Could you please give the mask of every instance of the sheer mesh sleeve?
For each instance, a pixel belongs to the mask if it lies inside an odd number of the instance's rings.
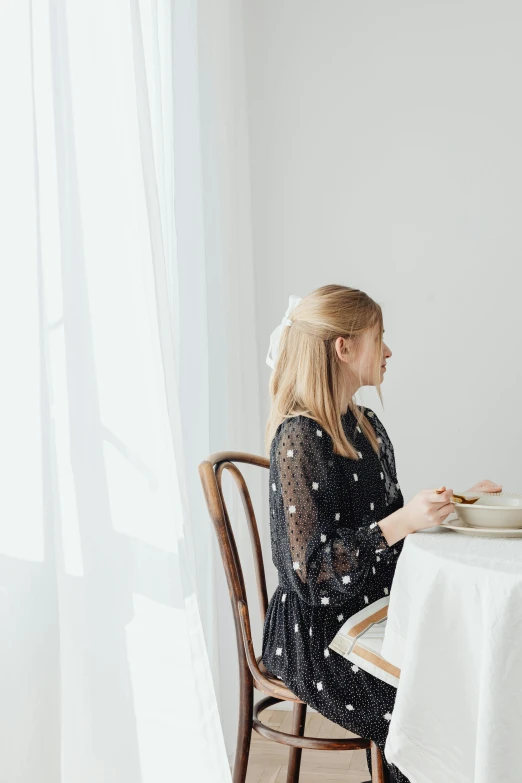
[[[376,434],[380,448],[380,458],[385,480],[385,490],[387,509],[387,516],[403,506],[404,502],[397,476],[395,458],[393,446],[384,426],[375,413],[371,409],[366,409],[365,413],[370,420]]]
[[[276,458],[280,480],[284,520],[280,531],[282,540],[274,543],[280,548],[287,545],[285,571],[304,600],[313,605],[340,604],[359,594],[368,592],[376,559],[396,559],[398,551],[388,545],[377,522],[354,520],[348,488],[333,460],[333,443],[329,435],[320,429],[315,421],[302,415],[284,423],[284,431],[277,444]]]

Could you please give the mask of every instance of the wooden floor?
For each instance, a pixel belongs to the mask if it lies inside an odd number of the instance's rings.
[[[348,751],[326,751],[304,750],[302,755],[300,779],[300,783],[356,783],[361,783],[370,779],[364,750]],[[246,783],[286,783],[287,763],[289,748],[265,739],[253,731]],[[341,726],[331,722],[317,713],[311,712],[306,715],[305,735],[323,738],[342,738],[355,736]],[[263,722],[291,734],[292,710],[265,710],[262,715]]]

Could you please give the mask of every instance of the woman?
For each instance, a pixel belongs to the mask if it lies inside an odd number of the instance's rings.
[[[272,405],[266,432],[266,443],[270,458],[270,517],[273,560],[279,574],[279,584],[271,599],[264,625],[262,659],[268,670],[283,681],[302,700],[322,714],[358,735],[374,740],[383,751],[394,704],[395,688],[351,663],[327,647],[347,617],[389,594],[405,535],[441,524],[452,511],[450,488],[438,494],[433,489],[421,491],[405,506],[396,475],[393,447],[385,429],[373,411],[357,406],[352,397],[361,386],[371,385],[379,391],[391,352],[383,340],[382,310],[365,292],[338,285],[327,285],[299,301],[283,320],[277,357],[270,383]],[[402,772],[385,760],[386,773],[390,781],[407,781]],[[485,480],[470,490],[501,491],[501,487]]]

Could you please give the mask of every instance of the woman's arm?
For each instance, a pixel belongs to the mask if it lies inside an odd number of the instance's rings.
[[[379,525],[389,546],[391,546],[411,533],[441,524],[453,510],[451,499],[453,495],[453,489],[447,489],[439,494],[434,490],[424,490],[419,493],[407,504],[402,508],[380,521]]]
[[[387,543],[391,546],[411,533],[441,524],[454,509],[450,501],[454,491],[449,489],[442,493],[438,494],[433,490],[425,490],[417,494],[407,505],[380,521],[379,524]],[[469,493],[479,491],[495,493],[501,492],[502,487],[488,480],[483,480],[466,492]]]
[[[399,552],[392,549],[377,521],[357,527],[351,517],[350,503],[341,502],[342,495],[335,472],[327,465],[333,459],[331,437],[319,428],[315,421],[306,417],[297,417],[286,424],[275,455],[278,464],[284,512],[285,540],[278,543],[285,548],[289,575],[301,597],[312,605],[341,604],[361,593],[369,594],[369,579],[378,563],[382,561],[381,566],[397,559]]]
[[[439,524],[452,512],[453,508],[450,502],[453,490],[438,493],[434,490],[425,490],[417,494],[409,503],[405,505],[398,485],[394,451],[393,446],[384,426],[376,414],[368,408],[364,410],[374,428],[379,441],[381,445],[380,456],[385,475],[389,477],[386,486],[389,505],[396,510],[380,521],[379,525],[389,546],[393,546],[404,539],[408,534]]]

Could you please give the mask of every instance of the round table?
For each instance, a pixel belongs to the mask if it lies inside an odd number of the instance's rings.
[[[398,563],[391,592],[382,656],[402,671],[384,755],[415,783],[522,783],[522,539],[472,537],[438,528],[408,536]]]

